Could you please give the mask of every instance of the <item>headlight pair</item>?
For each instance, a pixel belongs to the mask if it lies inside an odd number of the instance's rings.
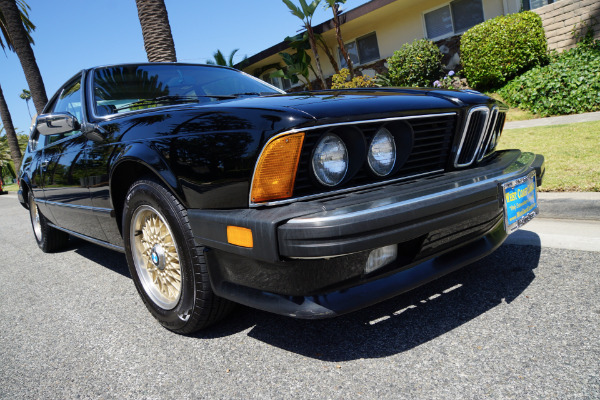
[[[348,144],[339,136],[335,133],[329,132],[322,137],[317,144],[313,153],[312,160],[312,169],[315,177],[322,185],[332,187],[340,184],[347,175],[350,165],[350,160],[348,146],[356,147],[356,143]],[[396,162],[396,145],[394,137],[386,127],[380,127],[375,134],[370,142],[367,153],[367,162],[371,171],[377,176],[383,177],[389,175],[394,169]]]

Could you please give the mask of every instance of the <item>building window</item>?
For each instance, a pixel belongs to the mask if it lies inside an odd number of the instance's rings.
[[[552,0],[522,0],[522,5],[524,10],[530,10],[538,8],[549,4],[552,4],[556,1]]]
[[[375,32],[359,38],[349,43],[345,43],[345,47],[351,60],[354,65],[362,65],[370,62],[379,60],[380,56],[376,33]],[[345,58],[338,47],[338,55],[340,62],[340,68],[348,68]]]
[[[484,21],[482,0],[455,0],[432,11],[424,13],[424,19],[427,36],[430,39],[437,39],[462,33],[474,26]],[[534,2],[539,0],[530,0]]]
[[[278,77],[272,78],[268,75],[270,74],[267,74],[263,75],[262,80],[266,82],[283,90],[287,90],[291,88],[292,84],[291,80],[284,78],[280,78]]]

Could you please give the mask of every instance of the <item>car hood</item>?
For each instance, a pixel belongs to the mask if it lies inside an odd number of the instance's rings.
[[[394,116],[427,112],[446,112],[455,111],[461,107],[477,104],[486,104],[492,100],[488,97],[476,92],[453,91],[426,89],[409,89],[393,88],[379,89],[367,88],[369,89],[339,90],[334,90],[315,92],[307,92],[257,97],[249,97],[223,103],[223,107],[232,107],[273,109],[290,108],[303,112],[323,123],[361,119],[374,119],[394,115]]]

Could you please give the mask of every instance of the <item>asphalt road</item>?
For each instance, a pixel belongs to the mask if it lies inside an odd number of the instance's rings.
[[[58,254],[43,254],[34,242],[27,213],[12,194],[0,196],[0,399],[105,398],[199,399],[295,398],[312,399],[486,399],[600,399],[600,253],[541,246],[535,231],[524,232],[528,245],[507,244],[485,259],[426,286],[373,307],[332,320],[300,321],[241,307],[218,327],[192,337],[178,336],[160,327],[145,309],[128,274],[124,255],[74,239],[68,249]]]

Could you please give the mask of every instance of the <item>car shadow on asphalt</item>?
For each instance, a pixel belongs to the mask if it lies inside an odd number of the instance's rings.
[[[378,358],[404,352],[434,339],[478,317],[502,303],[509,304],[520,296],[535,278],[534,270],[538,266],[541,250],[541,243],[538,235],[527,230],[520,233],[530,236],[526,242],[535,244],[526,246],[505,244],[490,255],[468,266],[421,287],[376,305],[335,318],[323,320],[299,320],[240,306],[228,317],[214,326],[192,335],[199,339],[208,340],[230,336],[246,331],[248,336],[265,343],[300,355],[325,361],[338,362],[366,358]],[[121,253],[103,248],[72,237],[69,247],[78,254],[123,276],[130,278],[125,256]]]
[[[123,253],[113,250],[105,248],[71,236],[69,241],[69,245],[65,251],[72,250],[76,253],[104,267],[128,278],[131,278],[125,256]]]
[[[197,333],[195,337],[205,339],[227,336],[249,329],[247,336],[290,352],[325,361],[339,362],[364,358],[378,358],[404,352],[434,339],[478,317],[502,303],[509,304],[520,296],[535,278],[534,270],[538,266],[541,250],[540,238],[534,233],[528,231],[536,245],[530,246],[504,245],[490,255],[475,263],[426,285],[374,306],[332,319],[307,321],[279,316],[241,306],[233,315],[213,328]]]

